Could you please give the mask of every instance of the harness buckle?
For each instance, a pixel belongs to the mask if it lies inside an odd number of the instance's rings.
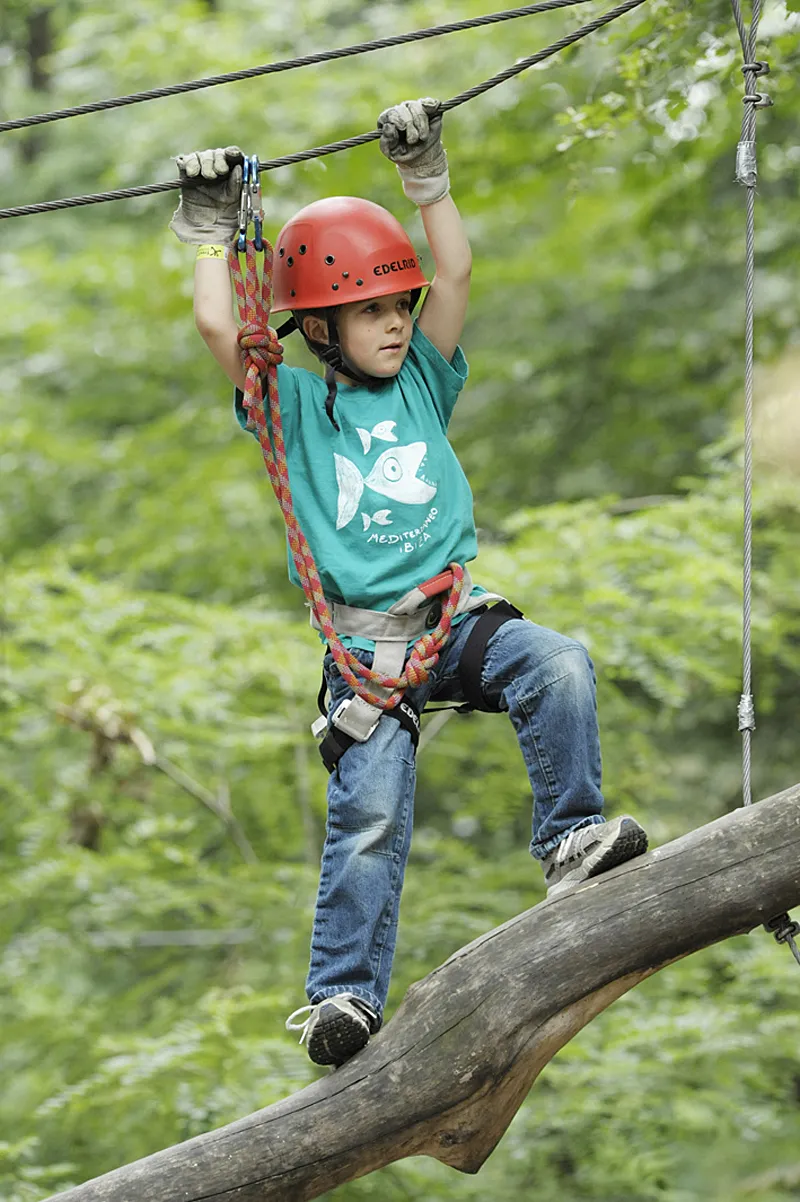
[[[366,742],[376,729],[382,715],[382,710],[377,711],[377,716],[366,729],[364,722],[348,721],[347,711],[356,699],[354,696],[343,700],[337,707],[331,716],[330,723],[340,730],[349,735],[358,742]]]
[[[312,723],[310,728],[313,737],[317,739],[323,736],[328,726],[327,717],[323,715],[319,717]]]
[[[440,600],[435,600],[426,613],[425,624],[427,628],[432,630],[437,626],[441,619],[442,613],[442,604]]]

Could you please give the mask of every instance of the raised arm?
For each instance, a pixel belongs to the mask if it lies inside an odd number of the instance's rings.
[[[211,353],[233,384],[241,390],[245,390],[245,373],[237,337],[238,325],[234,318],[230,274],[226,258],[199,257],[196,261],[194,280],[194,315],[196,327]]]
[[[435,264],[435,274],[418,319],[418,326],[445,358],[450,361],[461,338],[469,297],[472,258],[470,248],[459,212],[449,193],[438,202],[420,207],[428,244]]]
[[[419,327],[449,362],[461,337],[468,302],[472,259],[469,245],[459,212],[449,193],[449,176],[446,154],[441,143],[441,118],[439,101],[427,98],[403,103],[384,111],[377,121],[381,132],[380,146],[383,153],[396,164],[406,195],[419,205],[428,243],[434,262],[435,274],[418,320]]]
[[[238,204],[241,187],[241,151],[236,147],[195,152],[177,157],[180,176],[188,182],[181,190],[181,200],[169,226],[180,240],[198,247],[194,281],[194,316],[197,329],[214,357],[236,387],[244,390],[245,374],[237,339],[238,329],[234,316],[227,252],[238,227]]]

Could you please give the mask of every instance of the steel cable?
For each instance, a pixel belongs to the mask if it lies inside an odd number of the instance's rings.
[[[625,0],[625,2],[534,54],[522,59],[480,84],[475,86],[442,103],[442,111],[449,111],[500,84],[584,38],[644,3],[647,0]],[[25,205],[0,210],[0,220],[15,217],[123,199],[127,199],[175,190],[181,187],[180,179],[159,183]],[[380,133],[376,130],[304,151],[265,161],[259,161],[259,173],[324,156],[378,140]]]
[[[273,74],[436,37],[450,33],[489,25],[539,13],[577,5],[586,0],[543,0],[539,3],[482,16],[331,50],[173,85],[138,92],[122,96],[11,120],[0,123],[0,133],[153,100],[262,76]]]
[[[741,133],[737,151],[736,178],[746,189],[745,284],[745,420],[743,522],[743,586],[742,655],[743,669],[742,692],[738,708],[739,729],[743,736],[742,767],[743,802],[746,807],[752,803],[751,774],[751,735],[756,726],[752,693],[751,611],[752,583],[753,407],[755,252],[755,195],[757,180],[756,131],[757,108],[770,103],[768,97],[756,90],[756,78],[769,70],[766,64],[754,61],[761,8],[760,0],[753,0],[750,28],[746,29],[739,0],[730,0],[744,58],[745,93]]]
[[[745,286],[745,419],[743,505],[743,594],[742,651],[743,673],[742,692],[738,707],[739,729],[743,737],[742,764],[742,790],[744,807],[752,805],[751,772],[751,738],[755,725],[754,701],[751,690],[752,660],[751,604],[752,596],[753,452],[754,303],[755,285],[755,198],[757,182],[757,109],[772,105],[769,96],[757,90],[757,79],[769,72],[769,64],[755,59],[758,28],[761,12],[761,0],[753,0],[750,27],[746,28],[739,0],[730,1],[744,56],[742,68],[745,78],[744,111],[736,161],[736,180],[746,188]],[[778,943],[786,943],[799,966],[800,952],[794,938],[800,933],[800,926],[785,911],[764,923],[767,932],[772,933]]]

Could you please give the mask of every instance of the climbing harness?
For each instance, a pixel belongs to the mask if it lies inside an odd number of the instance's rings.
[[[401,671],[408,645],[437,623],[441,614],[441,598],[451,585],[451,575],[449,571],[421,583],[385,611],[376,611],[338,604],[331,604],[333,625],[340,636],[365,637],[375,642],[373,669],[396,675]],[[324,673],[317,701],[321,716],[312,725],[312,734],[322,738],[320,753],[327,768],[332,772],[343,754],[355,741],[366,741],[374,732],[382,715],[395,718],[409,731],[415,751],[419,740],[420,713],[405,697],[394,709],[383,712],[360,696],[343,700],[329,718],[325,703],[327,685]],[[506,621],[524,616],[499,593],[473,593],[469,571],[464,567],[464,583],[456,614],[473,613],[479,617],[468,637],[459,660],[459,676],[467,703],[450,707],[461,713],[488,709],[481,693],[481,675],[486,646],[491,635]],[[320,628],[312,613],[312,625]]]
[[[255,69],[168,89],[121,98],[119,102],[127,104],[201,86],[209,86],[276,70],[287,70],[291,67],[357,53],[471,27],[568,6],[583,0],[552,1],[462,22],[336,51]],[[643,4],[646,0],[625,0],[622,4],[582,26],[551,45],[517,62],[481,83],[442,103],[442,112],[449,111],[547,59],[595,32]],[[177,180],[0,209],[0,220],[9,218],[161,193],[179,189],[186,181]],[[272,160],[258,161],[257,171],[262,172],[324,156],[378,140],[381,132],[377,129],[366,133]],[[83,112],[95,111],[96,106],[89,105],[57,113],[43,114],[0,125],[0,132]],[[100,107],[114,107],[114,101],[100,102]]]
[[[482,695],[482,672],[486,647],[490,638],[506,621],[523,618],[523,613],[504,598],[496,594],[484,593],[471,596],[463,609],[478,618],[466,641],[459,658],[459,679],[466,702],[462,704],[434,706],[433,711],[450,708],[461,714],[477,711],[491,712]],[[312,733],[318,737],[324,734],[320,747],[320,754],[329,772],[333,772],[340,758],[356,739],[346,732],[346,720],[355,698],[343,701],[330,717],[330,726],[325,703],[327,684],[324,672],[317,702],[322,716],[312,724]],[[359,615],[349,631],[376,640],[375,660],[392,641],[386,638],[386,612],[351,610],[352,615]],[[385,716],[396,718],[411,736],[413,751],[417,749],[420,733],[420,712],[405,698],[395,709],[385,712]],[[399,645],[398,650],[403,654],[406,644],[402,639],[402,632],[399,628],[391,631]],[[406,595],[408,599],[418,590],[431,597],[429,588],[438,577]],[[435,620],[435,605],[426,619],[426,626]],[[333,615],[340,633],[349,633],[344,627],[339,627],[339,614]],[[369,735],[374,730],[381,715],[379,713]],[[360,615],[369,615],[365,622]]]
[[[741,69],[745,78],[744,110],[736,157],[736,181],[746,189],[745,286],[745,416],[743,514],[743,686],[737,709],[739,730],[743,737],[742,769],[743,803],[746,808],[752,804],[751,779],[751,736],[755,728],[754,700],[751,690],[752,511],[753,469],[754,289],[755,267],[755,198],[757,182],[757,110],[771,106],[773,102],[766,92],[758,90],[757,81],[770,72],[768,62],[756,59],[756,44],[761,11],[761,0],[753,0],[750,27],[746,28],[739,0],[730,1],[745,60]],[[786,943],[800,965],[800,953],[794,939],[800,932],[800,924],[793,921],[787,913],[782,913],[763,924],[779,943]]]

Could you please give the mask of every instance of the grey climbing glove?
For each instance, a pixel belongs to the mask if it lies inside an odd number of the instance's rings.
[[[396,164],[406,196],[419,205],[429,205],[443,198],[450,190],[447,156],[441,143],[442,118],[439,101],[429,98],[410,100],[383,111],[377,120],[380,133],[380,148],[384,155]]]
[[[227,245],[231,242],[239,226],[239,207],[241,188],[243,154],[237,146],[231,146],[224,149],[219,148],[179,155],[176,160],[182,183],[180,201],[169,226],[182,242],[198,245],[217,243]],[[201,181],[197,183],[187,182],[197,179]]]

